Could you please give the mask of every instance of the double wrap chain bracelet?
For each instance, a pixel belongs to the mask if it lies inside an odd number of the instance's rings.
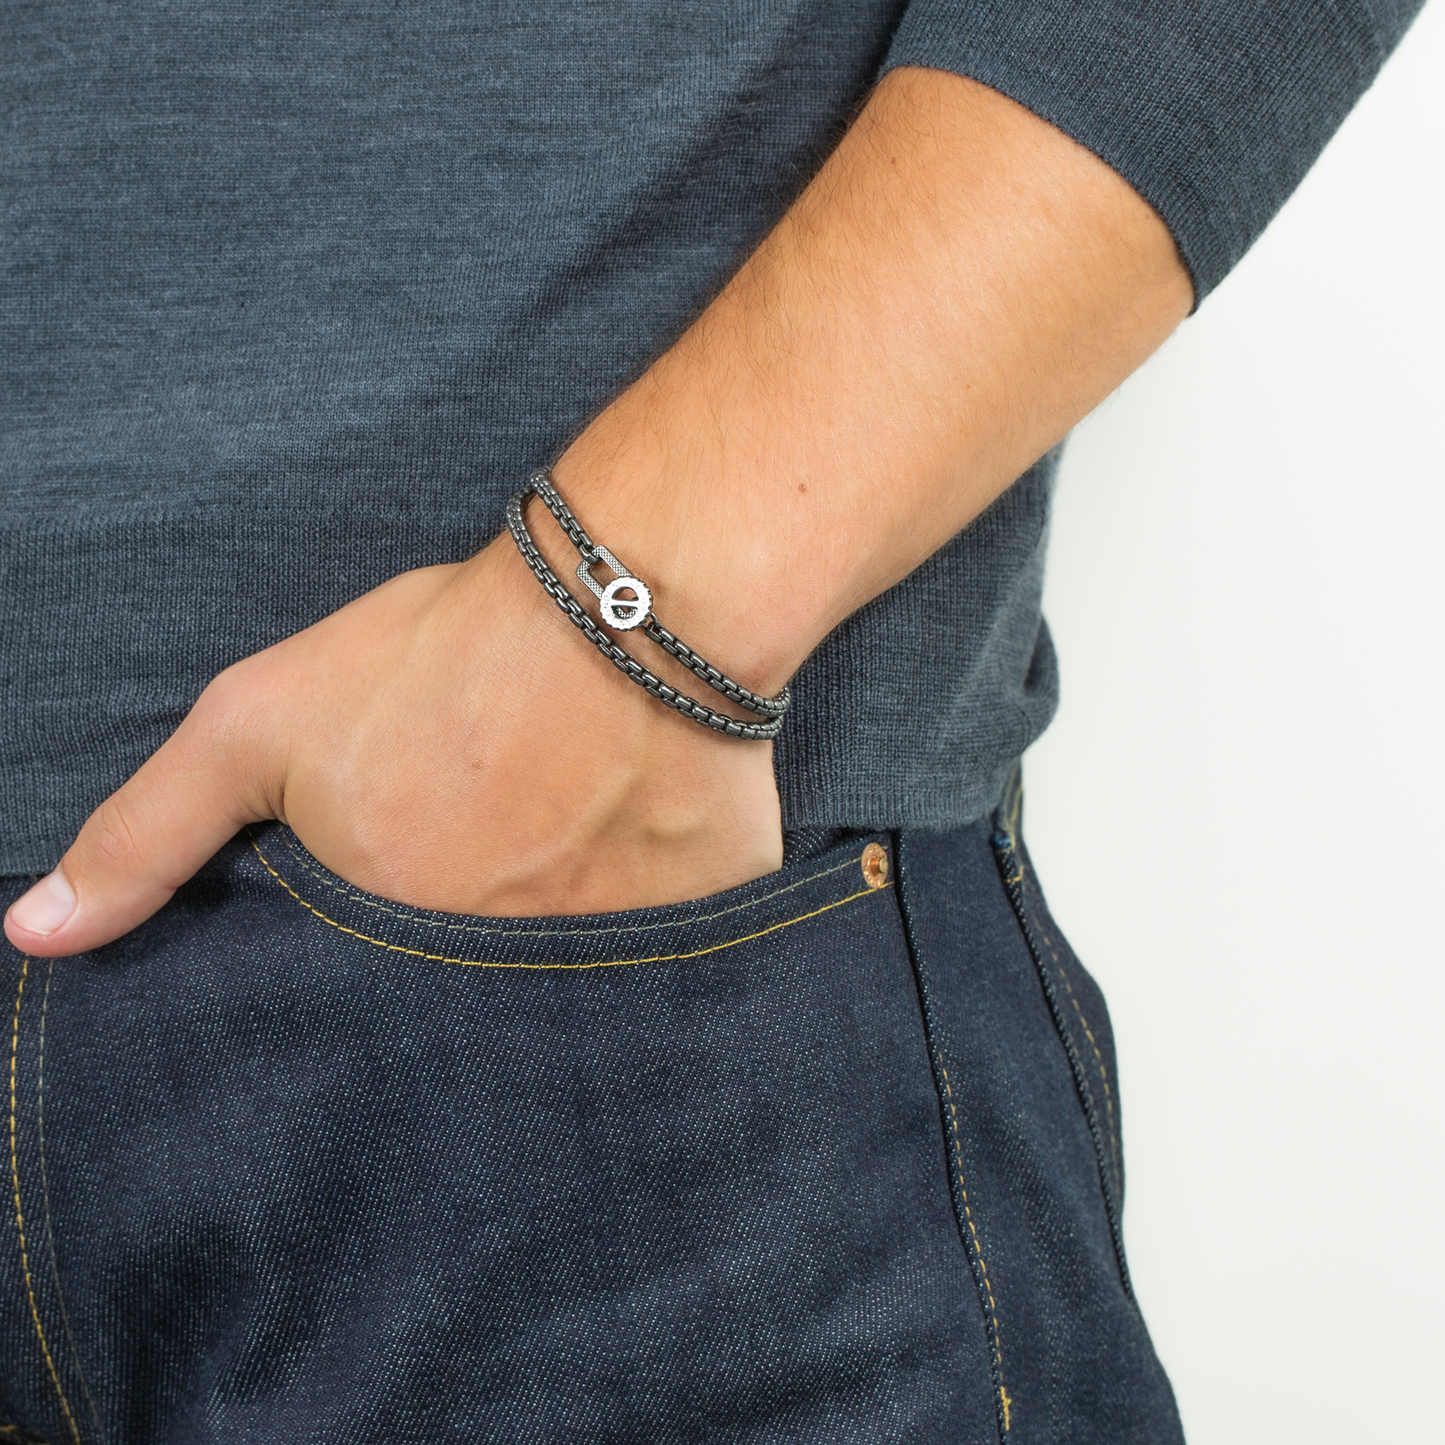
[[[652,591],[607,548],[593,542],[551,482],[548,471],[534,472],[526,486],[509,499],[506,511],[508,525],[521,554],[558,607],[610,662],[655,698],[699,724],[730,737],[746,740],[770,740],[779,733],[792,696],[787,686],[775,698],[762,697],[726,676],[662,626],[652,614]],[[668,685],[618,644],[601,627],[556,575],[533,541],[524,518],[524,503],[532,494],[538,495],[582,557],[575,574],[596,598],[603,621],[617,632],[639,630],[728,700],[766,720],[759,723],[744,722],[717,711]],[[602,564],[614,574],[605,584],[592,577],[592,569]]]

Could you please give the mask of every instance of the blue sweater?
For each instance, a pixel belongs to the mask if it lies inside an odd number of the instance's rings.
[[[13,0],[0,11],[0,70],[5,108],[0,307],[0,874],[48,869],[90,809],[162,742],[215,671],[313,621],[402,569],[464,558],[500,530],[506,495],[685,327],[797,193],[881,72],[911,63],[978,77],[1073,135],[1127,178],[1169,223],[1202,298],[1257,236],[1379,67],[1416,7],[1379,0],[775,0],[466,5],[457,0],[312,4]],[[776,758],[786,826],[951,825],[980,815],[1056,706],[1056,667],[1038,606],[1054,459],[1048,457],[916,573],[845,623],[805,665]]]

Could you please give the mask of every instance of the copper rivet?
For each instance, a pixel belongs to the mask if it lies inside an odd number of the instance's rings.
[[[888,854],[883,846],[875,842],[870,842],[864,849],[861,859],[862,873],[867,886],[875,889],[884,886],[888,880],[889,868]]]

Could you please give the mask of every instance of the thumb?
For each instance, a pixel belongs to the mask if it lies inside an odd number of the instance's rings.
[[[205,693],[174,735],[118,790],[93,811],[57,868],[12,904],[4,920],[5,937],[20,951],[42,957],[66,956],[92,949],[122,936],[161,908],[187,879],[246,823],[270,816],[252,750],[234,743],[234,732],[218,714],[224,706]]]

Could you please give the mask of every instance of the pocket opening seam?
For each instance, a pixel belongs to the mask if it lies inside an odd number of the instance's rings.
[[[427,961],[481,968],[532,971],[584,971],[641,964],[685,961],[725,950],[809,920],[865,897],[883,895],[892,884],[876,888],[868,887],[805,913],[742,936],[693,950],[650,956],[574,963],[513,961],[473,959],[431,953],[373,937],[329,917],[295,890],[270,863],[253,839],[251,846],[270,875],[297,903],[325,924],[357,940],[382,949]],[[616,932],[633,931],[620,928]]]
[[[362,890],[344,880],[323,875],[289,840],[283,840],[294,861],[320,883],[352,901],[401,921],[450,932],[470,933],[499,938],[552,938],[598,936],[656,931],[668,928],[689,927],[753,908],[817,880],[859,865],[860,854],[753,899],[708,913],[676,920],[598,928],[556,929],[511,929],[464,923],[425,915],[368,895]],[[262,852],[254,836],[250,835],[252,849],[277,881],[285,882]]]

